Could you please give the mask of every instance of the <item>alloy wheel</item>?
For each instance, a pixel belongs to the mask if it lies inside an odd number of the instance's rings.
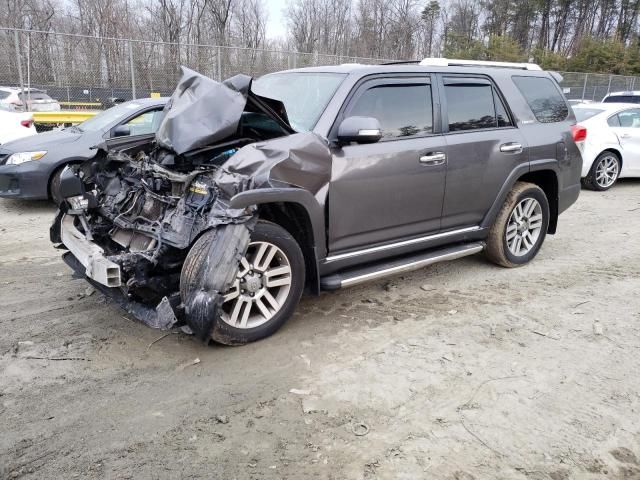
[[[236,328],[245,329],[255,328],[271,320],[282,308],[286,301],[290,291],[292,282],[291,266],[288,258],[280,248],[269,242],[250,242],[246,254],[241,261],[239,270],[234,283],[230,290],[224,294],[221,318],[224,322]]]
[[[611,187],[618,177],[619,169],[619,163],[617,158],[612,155],[608,155],[601,158],[596,168],[595,177],[596,182],[600,187],[605,189]]]
[[[542,208],[539,202],[534,198],[529,197],[520,201],[513,210],[509,218],[506,231],[506,240],[508,248],[511,254],[518,257],[528,254],[535,246],[541,234],[543,223],[543,219]]]

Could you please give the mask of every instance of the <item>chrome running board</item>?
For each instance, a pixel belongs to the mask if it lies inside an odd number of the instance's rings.
[[[325,290],[332,290],[355,285],[397,274],[416,270],[432,264],[456,259],[475,254],[483,250],[486,245],[482,242],[473,242],[454,246],[432,250],[376,264],[340,272],[321,278],[321,287]]]

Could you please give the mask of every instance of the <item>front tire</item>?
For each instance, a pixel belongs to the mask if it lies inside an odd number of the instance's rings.
[[[548,200],[543,190],[535,184],[524,182],[517,182],[509,193],[489,233],[485,254],[490,261],[504,267],[511,268],[522,266],[532,260],[537,254],[545,238],[549,223],[550,215]]]
[[[594,162],[588,174],[582,182],[585,187],[596,191],[605,191],[611,188],[616,182],[620,173],[621,161],[617,154],[610,151],[605,151],[598,156]]]
[[[63,200],[62,196],[60,192],[60,185],[61,175],[66,165],[57,169],[53,174],[49,183],[49,193],[52,200],[56,206],[60,206]]]
[[[223,301],[219,317],[215,321],[211,338],[216,342],[229,345],[240,345],[258,340],[274,334],[293,314],[302,294],[305,281],[305,264],[302,252],[298,244],[288,231],[276,224],[260,220],[251,235],[250,243],[244,256],[240,261],[239,269],[233,284],[223,295]],[[216,252],[209,254],[209,248],[220,249],[220,254],[224,255],[225,247],[224,242],[215,242],[215,232],[211,231],[204,234],[194,246],[185,260],[181,277],[181,295],[183,299],[189,298],[191,291],[197,287],[196,283],[201,265],[206,256],[217,258]]]

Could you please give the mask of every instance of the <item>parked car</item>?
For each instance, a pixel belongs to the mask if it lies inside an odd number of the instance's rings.
[[[568,102],[572,107],[576,105],[586,104],[595,103],[591,100],[573,99],[569,99]]]
[[[633,103],[637,104],[640,103],[640,91],[623,91],[621,92],[613,92],[608,94],[603,98],[602,103]]]
[[[33,121],[33,117],[31,113],[27,112],[16,112],[4,104],[0,104],[0,146],[8,142],[33,135],[37,134]]]
[[[426,59],[416,65],[348,65],[299,69],[265,75],[253,83],[243,74],[219,83],[186,69],[153,141],[110,140],[95,159],[62,172],[61,191],[65,199],[51,229],[51,241],[68,250],[63,259],[76,271],[146,324],[167,329],[182,323],[201,339],[236,345],[271,335],[292,315],[305,287],[313,293],[341,288],[484,251],[490,261],[505,267],[519,267],[534,259],[548,233],[555,234],[559,215],[575,202],[580,192],[581,157],[573,137],[575,119],[554,76],[534,65]]]
[[[585,187],[599,191],[607,190],[613,186],[618,178],[629,177],[640,177],[640,105],[634,104],[601,103],[573,107],[576,118],[580,125],[586,129],[586,140],[580,143],[583,158],[582,181]]]
[[[44,112],[55,111],[60,111],[61,108],[59,103],[46,94],[46,91],[33,88],[25,88],[24,91],[20,88],[8,87],[0,87],[0,102],[10,107],[16,111]]]
[[[157,99],[142,99],[125,103],[104,111],[76,126],[42,133],[35,136],[13,141],[0,147],[0,197],[31,199],[41,199],[52,198],[57,204],[62,201],[60,194],[60,174],[66,165],[79,163],[92,158],[97,154],[93,147],[109,138],[125,136],[136,139],[152,139],[163,115],[162,111],[167,100],[165,97]]]

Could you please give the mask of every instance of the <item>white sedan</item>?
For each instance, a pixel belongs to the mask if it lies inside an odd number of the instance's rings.
[[[27,112],[17,112],[6,109],[0,103],[0,145],[3,145],[11,141],[37,134],[33,121],[33,117],[31,113]]]
[[[586,128],[586,139],[582,142],[577,142],[583,157],[582,181],[585,187],[599,191],[609,190],[620,177],[640,177],[640,105],[636,104],[610,103],[591,103],[572,106],[579,126]]]

